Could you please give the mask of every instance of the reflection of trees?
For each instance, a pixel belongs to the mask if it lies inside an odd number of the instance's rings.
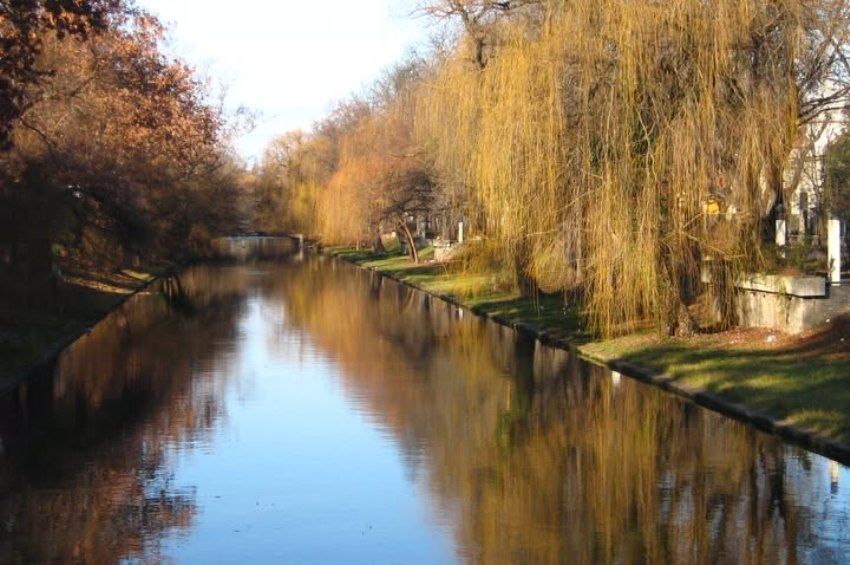
[[[546,349],[475,317],[462,318],[442,303],[379,278],[321,259],[271,271],[241,267],[196,268],[181,276],[182,298],[177,307],[157,293],[138,296],[62,357],[54,378],[41,380],[0,401],[0,435],[5,453],[0,456],[0,561],[43,562],[66,560],[107,563],[126,558],[155,558],[163,535],[189,527],[197,511],[193,492],[176,489],[169,471],[168,444],[202,441],[223,415],[222,401],[229,355],[213,345],[233,337],[248,291],[264,293],[268,323],[279,323],[282,331],[302,330],[342,368],[345,389],[402,446],[411,470],[425,480],[441,512],[452,523],[461,555],[485,562],[521,562],[618,560],[772,562],[793,559],[819,543],[811,512],[813,457],[787,458],[776,441],[625,379],[618,383],[600,369],[582,365],[563,352]],[[828,561],[828,549],[816,555]],[[293,340],[276,340],[282,348]]]
[[[563,352],[548,350],[473,317],[454,321],[458,314],[441,303],[379,278],[335,264],[315,261],[287,272],[281,289],[290,325],[307,330],[313,341],[341,365],[347,391],[384,427],[394,434],[412,465],[424,465],[431,488],[445,514],[451,516],[462,556],[483,562],[692,561],[771,562],[796,559],[809,545],[817,545],[811,514],[801,501],[813,495],[807,454],[792,460],[778,441],[629,380],[615,381],[602,369],[578,363]]]
[[[158,291],[137,296],[103,322],[60,359],[53,378],[34,381],[0,402],[0,432],[6,457],[0,457],[0,561],[38,562],[71,561],[106,563],[155,555],[162,536],[173,529],[188,529],[196,512],[193,492],[176,490],[170,477],[165,447],[169,444],[201,439],[221,415],[221,391],[226,370],[217,370],[213,376],[201,378],[199,369],[213,364],[213,356],[222,357],[212,344],[232,336],[250,280],[247,268],[194,268],[180,276],[183,295],[178,308]],[[217,367],[227,362],[215,358]]]

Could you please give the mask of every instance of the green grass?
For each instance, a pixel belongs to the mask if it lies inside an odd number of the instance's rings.
[[[805,427],[850,445],[850,351],[840,343],[807,343],[801,340],[778,348],[761,348],[756,344],[741,344],[707,343],[705,339],[696,338],[687,340],[625,338],[620,340],[590,344],[582,348],[595,357],[605,359],[623,359],[663,373],[685,388],[711,392],[731,401],[751,407],[780,421]]]
[[[592,341],[582,329],[580,315],[575,307],[566,307],[560,295],[544,295],[535,300],[523,298],[514,292],[499,290],[492,284],[493,277],[483,274],[454,273],[443,266],[431,263],[415,265],[402,255],[377,256],[367,251],[357,251],[347,248],[327,248],[326,252],[391,275],[432,293],[449,296],[466,306],[513,324],[524,323],[535,329],[575,343],[582,353],[599,360],[621,359],[668,375],[682,388],[712,392],[730,401],[749,406],[778,420],[806,427],[846,444],[850,444],[850,348],[834,338],[810,342],[789,339],[776,348],[752,339],[765,339],[763,334],[756,333],[740,343],[733,343],[729,335],[699,336],[692,339],[668,339],[651,332],[638,333],[614,340]]]
[[[565,305],[563,296],[559,294],[542,294],[534,299],[524,298],[512,290],[502,290],[494,283],[494,275],[450,271],[445,265],[434,263],[413,264],[407,256],[399,254],[379,256],[367,251],[360,251],[343,247],[327,247],[325,252],[392,276],[434,294],[449,297],[469,308],[481,313],[489,315],[509,324],[525,324],[540,332],[545,332],[555,338],[586,342],[588,336],[582,331],[579,312],[576,308]],[[424,261],[433,256],[433,248],[424,248],[420,255]]]

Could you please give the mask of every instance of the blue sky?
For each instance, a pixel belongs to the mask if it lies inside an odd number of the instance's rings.
[[[195,66],[204,75],[227,88],[227,102],[230,107],[243,105],[258,113],[255,131],[237,140],[237,148],[242,156],[250,161],[259,157],[269,140],[287,131],[299,128],[306,129],[327,113],[333,102],[361,89],[377,77],[382,69],[403,57],[409,47],[424,39],[429,32],[427,20],[410,16],[415,0],[242,0],[235,2],[220,0],[138,0],[139,5],[158,15],[171,29],[171,51]]]

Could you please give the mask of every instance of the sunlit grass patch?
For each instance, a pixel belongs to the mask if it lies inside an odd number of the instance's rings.
[[[670,376],[680,385],[712,392],[734,402],[742,403],[780,420],[805,426],[844,442],[850,442],[850,355],[835,352],[827,345],[810,348],[789,339],[788,343],[774,348],[755,347],[751,344],[730,345],[720,342],[707,346],[701,338],[671,340],[659,337],[639,339],[629,337],[587,345],[586,349],[596,356],[608,359],[624,359]]]

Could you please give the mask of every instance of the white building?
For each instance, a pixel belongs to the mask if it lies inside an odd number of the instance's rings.
[[[836,110],[825,112],[803,127],[798,145],[792,154],[785,172],[786,204],[788,237],[791,242],[797,241],[805,235],[815,235],[819,218],[824,212],[822,204],[825,185],[825,157],[828,147],[847,130],[848,121],[847,116],[843,111]]]

